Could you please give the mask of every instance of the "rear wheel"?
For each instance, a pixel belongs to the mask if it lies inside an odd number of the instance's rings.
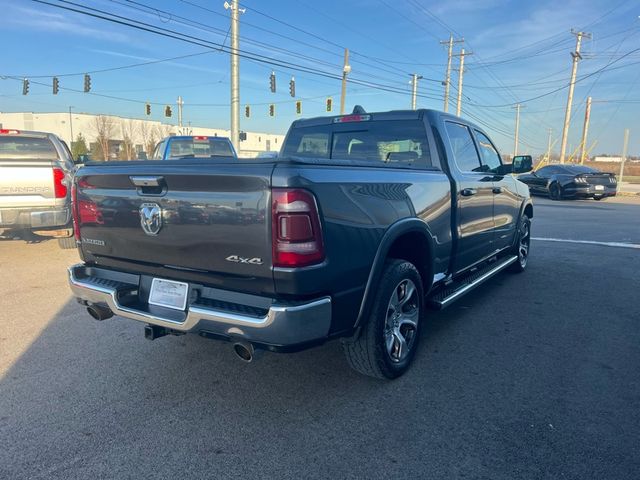
[[[556,182],[553,182],[549,187],[549,196],[551,200],[556,200],[554,201],[562,200],[562,190],[560,185]]]
[[[530,248],[531,222],[529,218],[525,213],[522,216],[517,234],[518,236],[518,240],[511,253],[518,256],[518,260],[509,266],[509,271],[516,273],[522,272],[527,268],[529,252]]]
[[[603,196],[596,196],[595,195],[594,200],[601,201],[599,200],[603,200],[607,197]]]
[[[385,265],[374,301],[371,313],[357,339],[343,342],[346,357],[351,367],[358,372],[375,378],[388,379],[397,378],[407,371],[415,354],[419,339],[421,318],[424,308],[424,296],[421,278],[414,265],[404,260],[389,260]]]
[[[58,238],[58,243],[60,248],[63,249],[72,249],[76,248],[76,241],[74,236],[63,238]]]

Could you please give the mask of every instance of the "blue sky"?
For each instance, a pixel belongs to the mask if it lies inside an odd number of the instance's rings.
[[[640,9],[639,0],[548,0],[528,2],[505,0],[463,0],[448,2],[420,0],[360,0],[348,1],[278,0],[272,1],[244,0],[241,21],[241,50],[298,66],[306,73],[241,58],[241,130],[283,133],[296,117],[294,102],[288,91],[289,78],[295,75],[297,99],[302,100],[303,116],[323,115],[325,98],[332,96],[336,110],[339,104],[340,81],[307,72],[310,68],[333,77],[341,75],[343,48],[351,49],[352,79],[394,89],[390,92],[368,86],[348,84],[347,110],[360,103],[369,111],[410,108],[410,72],[424,76],[419,85],[418,107],[441,109],[446,50],[439,42],[450,35],[465,37],[464,48],[474,54],[466,57],[463,93],[463,115],[482,123],[503,152],[512,153],[516,101],[525,105],[521,112],[521,151],[536,153],[546,150],[548,129],[553,129],[552,138],[559,138],[566,104],[568,82],[575,40],[571,28],[592,32],[592,39],[584,41],[576,86],[569,144],[575,149],[581,136],[586,96],[594,97],[588,143],[598,140],[593,152],[620,153],[624,128],[631,128],[630,154],[640,155],[640,49]],[[190,44],[26,0],[2,0],[3,19],[0,39],[4,45],[0,73],[0,111],[67,111],[72,104],[75,111],[111,114],[144,118],[144,102],[153,102],[151,119],[164,120],[162,104],[172,104],[175,115],[169,122],[177,123],[175,101],[179,94],[185,99],[184,120],[194,125],[229,128],[229,55],[204,46]],[[228,45],[229,18],[223,0],[71,0],[77,3],[185,34],[202,41]],[[93,95],[66,90],[82,90],[83,72],[122,67],[163,59],[158,63],[92,74],[92,91]],[[58,96],[51,95],[51,75],[59,75],[62,90]],[[12,77],[30,77],[30,95],[22,96],[22,83]],[[278,93],[269,93],[269,73],[276,70]],[[267,117],[268,103],[276,102],[276,118]],[[456,96],[457,74],[452,73],[452,96]],[[251,119],[243,117],[246,104],[252,107]],[[46,0],[63,6],[58,0]]]

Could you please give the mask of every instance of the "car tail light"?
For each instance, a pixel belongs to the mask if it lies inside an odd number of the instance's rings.
[[[20,131],[12,129],[0,129],[0,134],[19,134],[20,132]]]
[[[272,193],[272,239],[273,265],[277,267],[300,267],[318,263],[324,260],[325,255],[322,234],[317,205],[314,196],[305,190],[293,189],[274,189]]]
[[[56,198],[66,198],[68,191],[66,177],[65,173],[62,169],[58,168],[53,168],[54,192]]]

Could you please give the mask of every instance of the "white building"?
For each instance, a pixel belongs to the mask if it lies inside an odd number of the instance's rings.
[[[622,160],[622,158],[617,156],[613,157],[601,156],[597,156],[593,158],[593,161],[598,162],[603,162],[620,163]]]
[[[42,131],[54,133],[71,145],[71,139],[76,140],[78,134],[82,134],[86,141],[88,146],[96,142],[98,115],[72,112],[56,113],[35,113],[31,112],[11,113],[0,113],[0,128],[9,129]],[[182,128],[157,121],[126,118],[115,116],[106,116],[112,132],[109,137],[116,153],[125,135],[130,136],[137,152],[145,151],[150,156],[149,145],[157,143],[161,138],[171,135],[197,135],[230,137],[230,130],[191,126]],[[264,151],[279,151],[285,135],[280,135],[255,132],[246,132],[246,140],[240,141],[239,156],[248,157],[253,157]]]

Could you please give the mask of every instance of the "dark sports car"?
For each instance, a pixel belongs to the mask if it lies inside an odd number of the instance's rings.
[[[592,198],[597,200],[616,195],[617,181],[614,174],[602,172],[596,169],[580,165],[561,164],[545,166],[536,171],[518,176],[519,180],[527,184],[532,194],[547,195],[554,200],[560,200],[566,198]]]

